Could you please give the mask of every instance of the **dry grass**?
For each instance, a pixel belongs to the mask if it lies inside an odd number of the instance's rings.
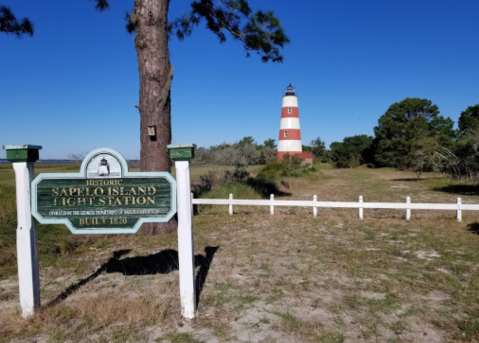
[[[124,338],[133,338],[139,327],[143,327],[147,325],[164,325],[166,317],[176,314],[172,304],[168,301],[160,301],[150,298],[126,299],[110,292],[90,298],[86,297],[57,306],[43,308],[32,319],[26,320],[20,317],[17,312],[11,310],[1,317],[0,323],[4,337],[13,337],[22,341],[33,335],[38,337],[47,336],[39,339],[54,341],[64,341],[68,339],[72,341],[97,341],[102,338],[108,341],[116,334],[119,328],[123,331],[129,331],[130,335],[123,334]]]
[[[72,285],[82,284],[65,299],[43,309],[26,322],[19,316],[17,282],[15,275],[0,279],[0,342],[161,342],[166,343],[229,342],[277,342],[477,342],[479,338],[479,214],[463,211],[463,222],[457,222],[452,211],[413,211],[411,222],[405,222],[403,211],[365,210],[363,222],[358,220],[357,210],[321,209],[317,218],[313,218],[311,208],[277,208],[273,217],[267,207],[235,207],[235,214],[229,217],[226,207],[206,207],[194,218],[196,255],[199,262],[207,260],[209,247],[217,247],[208,270],[200,264],[196,271],[205,281],[199,300],[198,316],[193,322],[182,319],[179,312],[178,273],[175,268],[176,234],[157,237],[127,236],[106,236],[84,241],[72,250],[67,250],[41,267],[42,301],[47,304]],[[320,200],[355,201],[360,194],[368,201],[404,201],[410,195],[413,201],[454,202],[458,195],[466,202],[479,202],[479,194],[473,184],[455,183],[430,173],[418,181],[415,174],[388,170],[337,170],[324,168],[305,179],[286,179],[282,186],[292,199],[310,199],[316,193]],[[112,261],[113,251],[130,250],[120,257],[121,264]],[[15,264],[13,259],[0,269]]]
[[[325,216],[318,220],[305,216],[301,219],[287,215],[275,215],[274,219],[258,214],[254,220],[248,220],[247,215],[238,215],[239,222],[212,228],[223,246],[217,254],[209,279],[218,281],[205,290],[200,307],[199,324],[217,326],[216,318],[221,317],[228,332],[238,332],[233,324],[237,319],[246,329],[248,325],[262,330],[247,330],[251,342],[271,336],[276,342],[305,341],[332,341],[344,339],[351,342],[362,341],[423,341],[438,342],[477,338],[477,328],[474,323],[477,311],[479,285],[476,278],[479,259],[476,252],[479,239],[471,236],[467,225],[459,224],[452,219],[446,220],[442,229],[427,219],[418,220],[413,224],[396,219],[376,219],[358,223],[356,218]],[[472,327],[469,331],[461,329],[467,323]],[[234,340],[246,340],[237,336]],[[234,230],[241,225],[242,230]]]

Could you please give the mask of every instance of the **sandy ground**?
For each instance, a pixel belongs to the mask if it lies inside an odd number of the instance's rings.
[[[322,210],[317,218],[312,217],[311,209],[278,209],[272,217],[266,208],[236,208],[233,216],[228,216],[226,207],[201,210],[195,221],[196,282],[200,285],[197,318],[189,321],[180,317],[176,236],[147,239],[133,236],[111,237],[108,246],[65,257],[65,264],[41,269],[42,299],[44,307],[33,319],[25,321],[19,317],[18,280],[14,276],[0,282],[0,342],[159,342],[184,343],[260,342],[264,343],[315,342],[419,342],[432,343],[459,341],[474,342],[477,337],[466,330],[462,333],[458,323],[473,320],[478,297],[471,289],[479,286],[472,280],[478,276],[478,236],[466,230],[479,219],[476,214],[468,214],[463,223],[457,223],[452,213],[419,213],[407,224],[402,213],[365,211],[365,220],[360,223],[354,210]],[[313,194],[333,200],[350,200],[365,191],[361,185],[335,178],[337,170],[322,172],[331,179],[326,182],[291,181],[284,189],[296,193],[295,199],[310,198]],[[421,193],[421,184],[401,180],[396,173],[380,177],[379,181],[392,190],[388,198],[403,198],[408,191],[422,199],[445,201],[455,198],[452,194]],[[113,258],[113,251],[126,250],[119,258]],[[478,196],[472,195],[465,200],[474,202]],[[373,197],[375,191],[369,190],[366,196]],[[65,291],[63,300],[57,298]]]

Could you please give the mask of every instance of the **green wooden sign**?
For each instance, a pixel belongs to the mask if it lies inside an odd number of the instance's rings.
[[[65,224],[74,234],[136,233],[143,223],[150,222],[168,222],[176,212],[176,182],[170,173],[162,172],[129,172],[127,163],[119,153],[111,149],[103,148],[90,152],[83,161],[79,173],[62,174],[58,173],[39,174],[32,183],[32,214],[40,223],[49,224]]]

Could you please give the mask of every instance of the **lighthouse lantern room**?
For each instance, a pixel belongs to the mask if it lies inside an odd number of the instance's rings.
[[[295,88],[290,84],[286,89],[285,95],[283,96],[281,118],[277,157],[278,161],[282,160],[285,154],[294,155],[302,159],[304,164],[312,165],[313,159],[311,154],[302,152],[302,148],[299,117],[298,104]]]

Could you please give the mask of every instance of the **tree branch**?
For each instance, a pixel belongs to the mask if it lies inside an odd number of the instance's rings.
[[[19,23],[10,8],[2,5],[0,7],[0,31],[9,34],[14,34],[20,38],[24,34],[28,34],[32,37],[34,32],[33,25],[28,18],[23,18]]]

